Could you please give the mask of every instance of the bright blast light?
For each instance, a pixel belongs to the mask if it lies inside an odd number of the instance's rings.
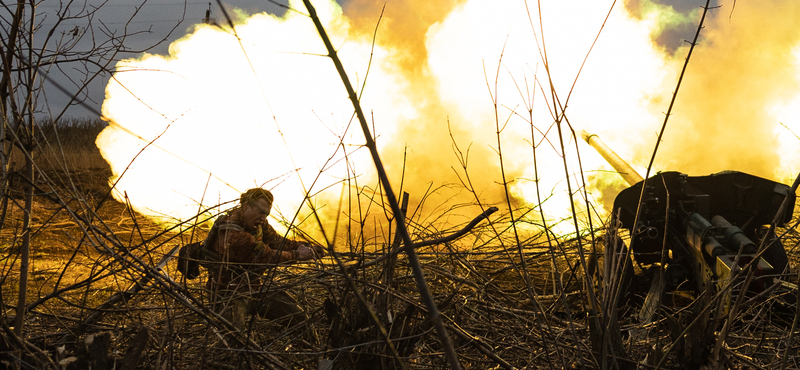
[[[503,163],[515,206],[535,206],[537,179],[549,219],[560,219],[570,214],[561,150],[553,115],[559,105],[567,104],[566,117],[574,128],[597,132],[638,170],[647,163],[686,53],[686,46],[669,49],[652,40],[665,38],[665,28],[696,24],[700,12],[678,13],[672,8],[643,0],[636,11],[616,5],[584,66],[583,62],[612,4],[593,1],[548,1],[541,4],[542,29],[539,25],[539,7],[532,3],[470,0],[436,14],[407,0],[389,4],[373,41],[378,14],[365,14],[369,0],[354,1],[347,15],[334,1],[313,2],[358,91],[366,79],[361,100],[394,183],[420,199],[431,185],[457,184],[443,189],[439,204],[505,203],[498,154],[497,127],[501,129]],[[362,147],[363,135],[353,119],[353,109],[311,20],[300,12],[288,11],[284,17],[256,13],[231,29],[202,25],[170,47],[169,56],[149,55],[120,62],[108,88],[102,111],[111,124],[96,141],[112,170],[120,199],[125,192],[137,211],[160,219],[179,220],[196,215],[201,197],[207,206],[234,199],[247,188],[262,185],[275,191],[277,211],[291,220],[308,191],[316,207],[333,216],[342,193],[342,181],[350,189],[377,188],[371,160]],[[656,167],[701,175],[731,168],[769,177],[781,174],[787,156],[797,157],[797,142],[786,135],[773,139],[780,122],[797,129],[796,103],[798,96],[799,9],[795,1],[773,1],[770,7],[739,2],[732,17],[727,10],[713,10],[686,76]],[[581,186],[575,148],[564,120],[569,175],[575,192]],[[584,172],[610,168],[590,148],[580,145]],[[590,172],[590,186],[609,183],[608,174]],[[531,141],[536,144],[539,178],[535,178]],[[467,175],[457,159],[459,153],[467,163]],[[550,79],[542,60],[546,47]],[[304,9],[300,1],[291,1],[290,7]],[[467,179],[474,193],[462,189]],[[559,100],[554,103],[551,82]]]

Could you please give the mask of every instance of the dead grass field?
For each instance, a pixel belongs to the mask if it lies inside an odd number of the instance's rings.
[[[125,205],[107,197],[109,169],[104,165],[91,139],[99,126],[77,126],[82,135],[62,137],[65,150],[69,171],[53,166],[42,171],[34,199],[30,275],[24,336],[18,337],[12,333],[19,283],[18,247],[22,229],[22,195],[13,196],[0,231],[3,331],[0,341],[0,365],[9,368],[81,368],[85,366],[131,369],[205,369],[316,368],[330,360],[336,369],[406,368],[411,369],[446,368],[441,345],[430,323],[404,254],[380,260],[392,241],[376,242],[372,253],[341,253],[321,260],[268,270],[269,289],[291,291],[307,314],[307,321],[293,328],[280,327],[273,322],[255,317],[247,328],[235,331],[210,310],[203,288],[206,274],[187,282],[175,270],[174,260],[160,270],[153,268],[176,247],[204,237],[206,230],[188,226],[170,227],[154,224]],[[554,242],[552,247],[542,238],[528,238],[520,250],[511,234],[494,234],[485,220],[463,239],[419,250],[424,273],[465,369],[522,368],[656,368],[660,354],[673,347],[659,368],[683,368],[680,338],[682,327],[692,320],[693,297],[671,292],[660,307],[658,321],[644,325],[633,317],[644,297],[633,297],[617,309],[618,321],[608,327],[619,333],[623,347],[616,361],[601,361],[590,340],[593,312],[589,307],[583,272],[578,256],[579,243],[587,255],[591,250],[591,236]],[[797,329],[796,288],[787,287],[739,312],[731,326],[731,332],[721,349],[725,368],[800,368],[796,341],[788,340]],[[797,283],[800,242],[795,219],[781,237],[791,260],[786,282]],[[93,358],[89,337],[98,343],[107,338],[108,349]],[[44,151],[36,161],[53,163]],[[602,251],[602,228],[597,231],[598,248]],[[122,294],[141,283],[138,294]],[[502,226],[502,217],[491,219],[495,226]],[[603,291],[602,282],[597,282],[596,293]],[[11,194],[21,183],[12,181]],[[531,282],[530,290],[525,283],[526,273]],[[394,352],[386,344],[390,337]]]

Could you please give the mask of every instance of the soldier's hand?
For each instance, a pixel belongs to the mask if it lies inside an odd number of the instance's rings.
[[[303,261],[311,259],[314,255],[314,251],[306,245],[302,245],[298,247],[297,251],[298,253],[297,260]]]

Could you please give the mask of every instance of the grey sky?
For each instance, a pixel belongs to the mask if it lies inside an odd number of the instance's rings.
[[[76,49],[87,50],[108,39],[111,34],[118,36],[125,33],[129,35],[124,42],[127,51],[116,55],[115,60],[135,57],[145,50],[150,53],[167,54],[170,43],[182,37],[196,24],[201,22],[210,6],[214,18],[222,22],[223,16],[216,1],[190,0],[111,0],[105,3],[96,0],[78,1],[62,1],[46,0],[37,5],[36,20],[39,28],[34,39],[34,44],[41,48],[47,34],[55,25],[54,35],[65,40],[80,38]],[[103,73],[92,81],[81,97],[91,109],[78,105],[71,106],[67,111],[66,116],[95,117],[94,111],[99,111],[104,97],[104,89],[110,77],[109,73]],[[77,91],[79,82],[83,80],[87,74],[98,70],[98,66],[67,63],[49,69],[48,77],[71,91]],[[43,116],[55,115],[68,104],[70,97],[46,82],[45,97],[40,97],[39,102]],[[224,4],[242,9],[251,14],[265,12],[282,15],[285,9],[265,0],[238,0],[224,2]],[[86,18],[64,20],[56,26],[56,14],[66,8],[73,16],[94,7],[99,7],[93,18],[89,29]],[[0,10],[3,24],[9,24],[14,8],[4,4]],[[55,42],[51,39],[47,47],[52,48]],[[286,4],[286,0],[277,1]],[[5,30],[3,37],[8,37]],[[113,62],[108,66],[113,69]]]

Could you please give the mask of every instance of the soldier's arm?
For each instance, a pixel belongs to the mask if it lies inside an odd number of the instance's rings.
[[[293,251],[297,250],[301,246],[307,245],[305,243],[299,242],[288,239],[277,233],[275,229],[271,225],[265,224],[263,232],[263,236],[264,243],[276,249],[279,249],[285,251]]]
[[[257,242],[253,236],[245,231],[231,230],[225,230],[220,232],[220,236],[218,246],[222,249],[218,251],[225,261],[241,263],[279,263],[296,259],[297,251],[289,250],[278,251],[271,248],[266,244],[262,242]]]

